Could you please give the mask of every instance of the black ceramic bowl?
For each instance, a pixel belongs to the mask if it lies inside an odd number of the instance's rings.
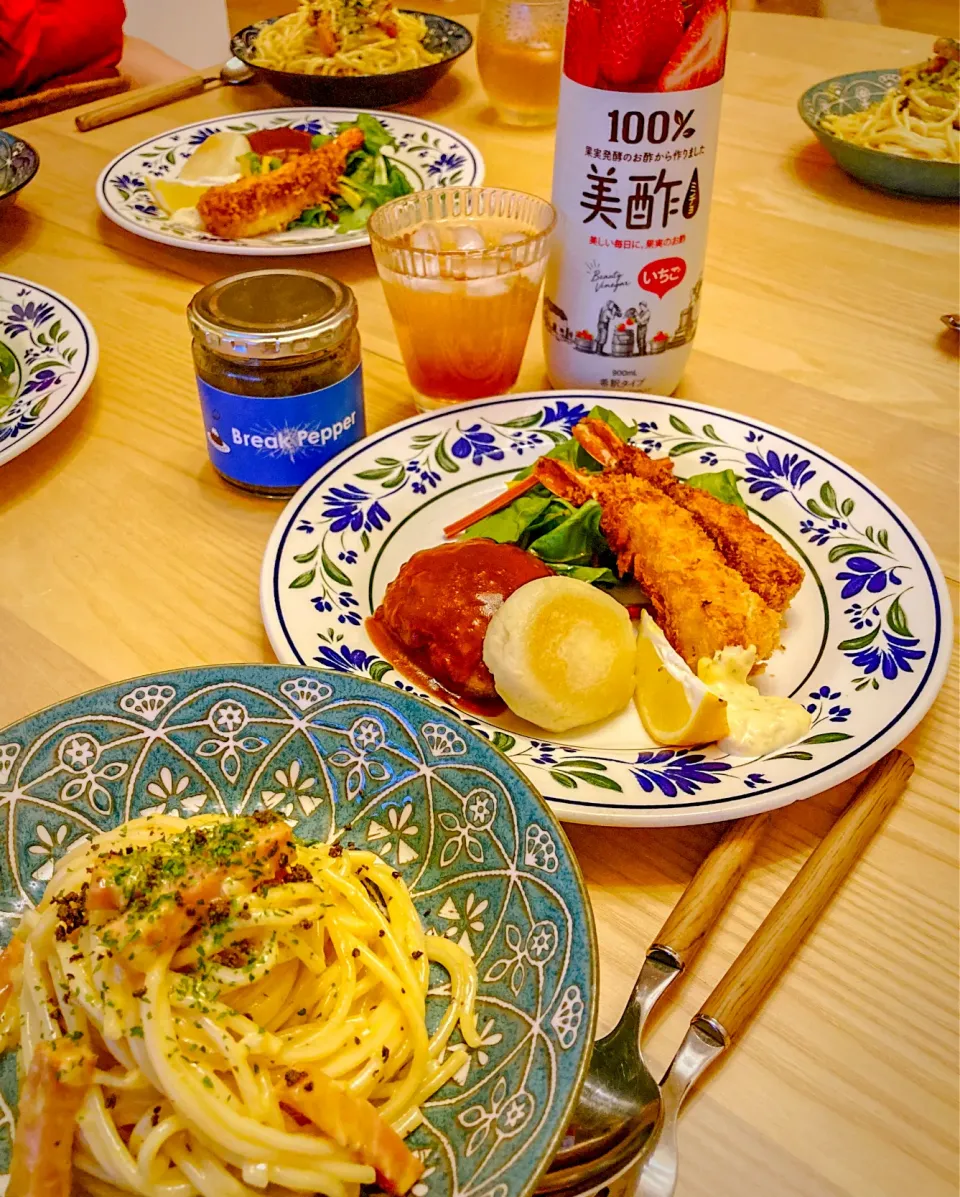
[[[39,155],[33,147],[18,137],[6,131],[0,130],[0,206],[13,202],[14,196],[32,180],[39,167]]]
[[[430,89],[472,45],[472,35],[462,24],[438,15],[411,10],[403,10],[421,17],[427,24],[426,49],[444,55],[438,62],[409,70],[377,75],[351,76],[322,76],[255,66],[251,61],[254,41],[260,29],[278,18],[258,22],[239,31],[232,38],[231,51],[283,94],[296,101],[320,106],[383,108],[415,99]]]

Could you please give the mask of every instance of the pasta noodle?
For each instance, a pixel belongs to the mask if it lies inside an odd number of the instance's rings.
[[[949,39],[943,39],[935,45],[935,56],[929,63],[903,69],[899,87],[863,111],[844,115],[830,114],[821,119],[822,127],[839,138],[867,148],[901,156],[945,162],[960,162],[960,67],[950,48]]]
[[[302,74],[348,76],[393,73],[439,62],[443,54],[430,51],[424,46],[427,24],[417,15],[396,10],[390,0],[301,0],[298,10],[263,26],[257,36],[250,61],[253,65]]]
[[[153,1197],[230,1197],[311,1192],[333,1197],[356,1197],[360,1185],[375,1182],[402,1193],[422,1167],[401,1141],[421,1120],[420,1105],[467,1060],[464,1045],[447,1046],[457,1026],[466,1046],[478,1045],[473,1009],[477,980],[472,961],[458,945],[425,933],[401,877],[375,854],[332,846],[293,844],[287,824],[263,811],[252,817],[146,817],[95,837],[64,856],[38,908],[26,915],[14,945],[23,975],[0,1016],[7,1048],[19,1037],[23,1075],[43,1041],[86,1045],[96,1058],[96,1071],[82,1101],[73,1151],[73,1189],[100,1197],[128,1192]],[[425,1006],[431,960],[450,974],[450,1001],[431,1037],[426,1029]]]

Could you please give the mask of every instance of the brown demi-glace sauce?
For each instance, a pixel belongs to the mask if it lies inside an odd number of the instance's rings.
[[[553,574],[537,557],[513,545],[498,544],[486,539],[471,539],[445,544],[416,552],[401,568],[396,578],[390,583],[374,616],[367,620],[367,631],[376,648],[398,671],[414,683],[469,712],[489,717],[503,712],[504,705],[497,695],[493,678],[483,661],[483,642],[489,622],[506,598],[526,582]]]

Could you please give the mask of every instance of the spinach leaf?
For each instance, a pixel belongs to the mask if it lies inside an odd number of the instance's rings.
[[[602,420],[610,426],[620,439],[626,441],[631,439],[636,434],[638,426],[636,422],[628,424],[613,412],[600,405],[595,405],[588,413],[588,418]]]
[[[569,577],[583,581],[589,584],[604,587],[613,587],[617,585],[619,580],[612,570],[606,567],[598,566],[574,566],[551,562],[547,562],[551,569],[560,576]]]
[[[0,378],[7,379],[11,377],[17,368],[17,363],[13,354],[6,345],[0,342]]]
[[[485,537],[500,543],[521,544],[528,528],[535,523],[540,515],[553,504],[553,498],[544,491],[539,495],[532,492],[517,498],[508,506],[482,519],[465,530],[463,536],[467,538]]]
[[[566,462],[575,468],[593,472],[598,471],[602,468],[598,462],[584,450],[580,446],[576,440],[572,438],[558,442],[548,453],[541,455]],[[514,475],[511,481],[519,481],[529,476],[533,471],[535,465],[530,465]]]
[[[735,505],[745,509],[746,505],[738,490],[736,475],[732,469],[727,469],[722,471],[710,472],[692,476],[682,480],[688,485],[705,491],[721,501]]]
[[[311,149],[315,150],[320,148],[331,141],[332,137],[327,134],[317,133],[312,136],[311,141]]]
[[[581,566],[592,565],[597,554],[606,548],[606,542],[600,530],[601,508],[597,501],[592,499],[580,507],[575,509],[558,524],[528,545],[529,550],[546,562]]]

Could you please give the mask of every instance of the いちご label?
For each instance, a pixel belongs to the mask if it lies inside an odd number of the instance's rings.
[[[290,491],[300,486],[327,461],[365,435],[362,370],[359,365],[349,376],[330,386],[298,395],[273,398],[251,397],[230,393],[197,379],[209,455],[214,466],[225,478],[255,489]]]

